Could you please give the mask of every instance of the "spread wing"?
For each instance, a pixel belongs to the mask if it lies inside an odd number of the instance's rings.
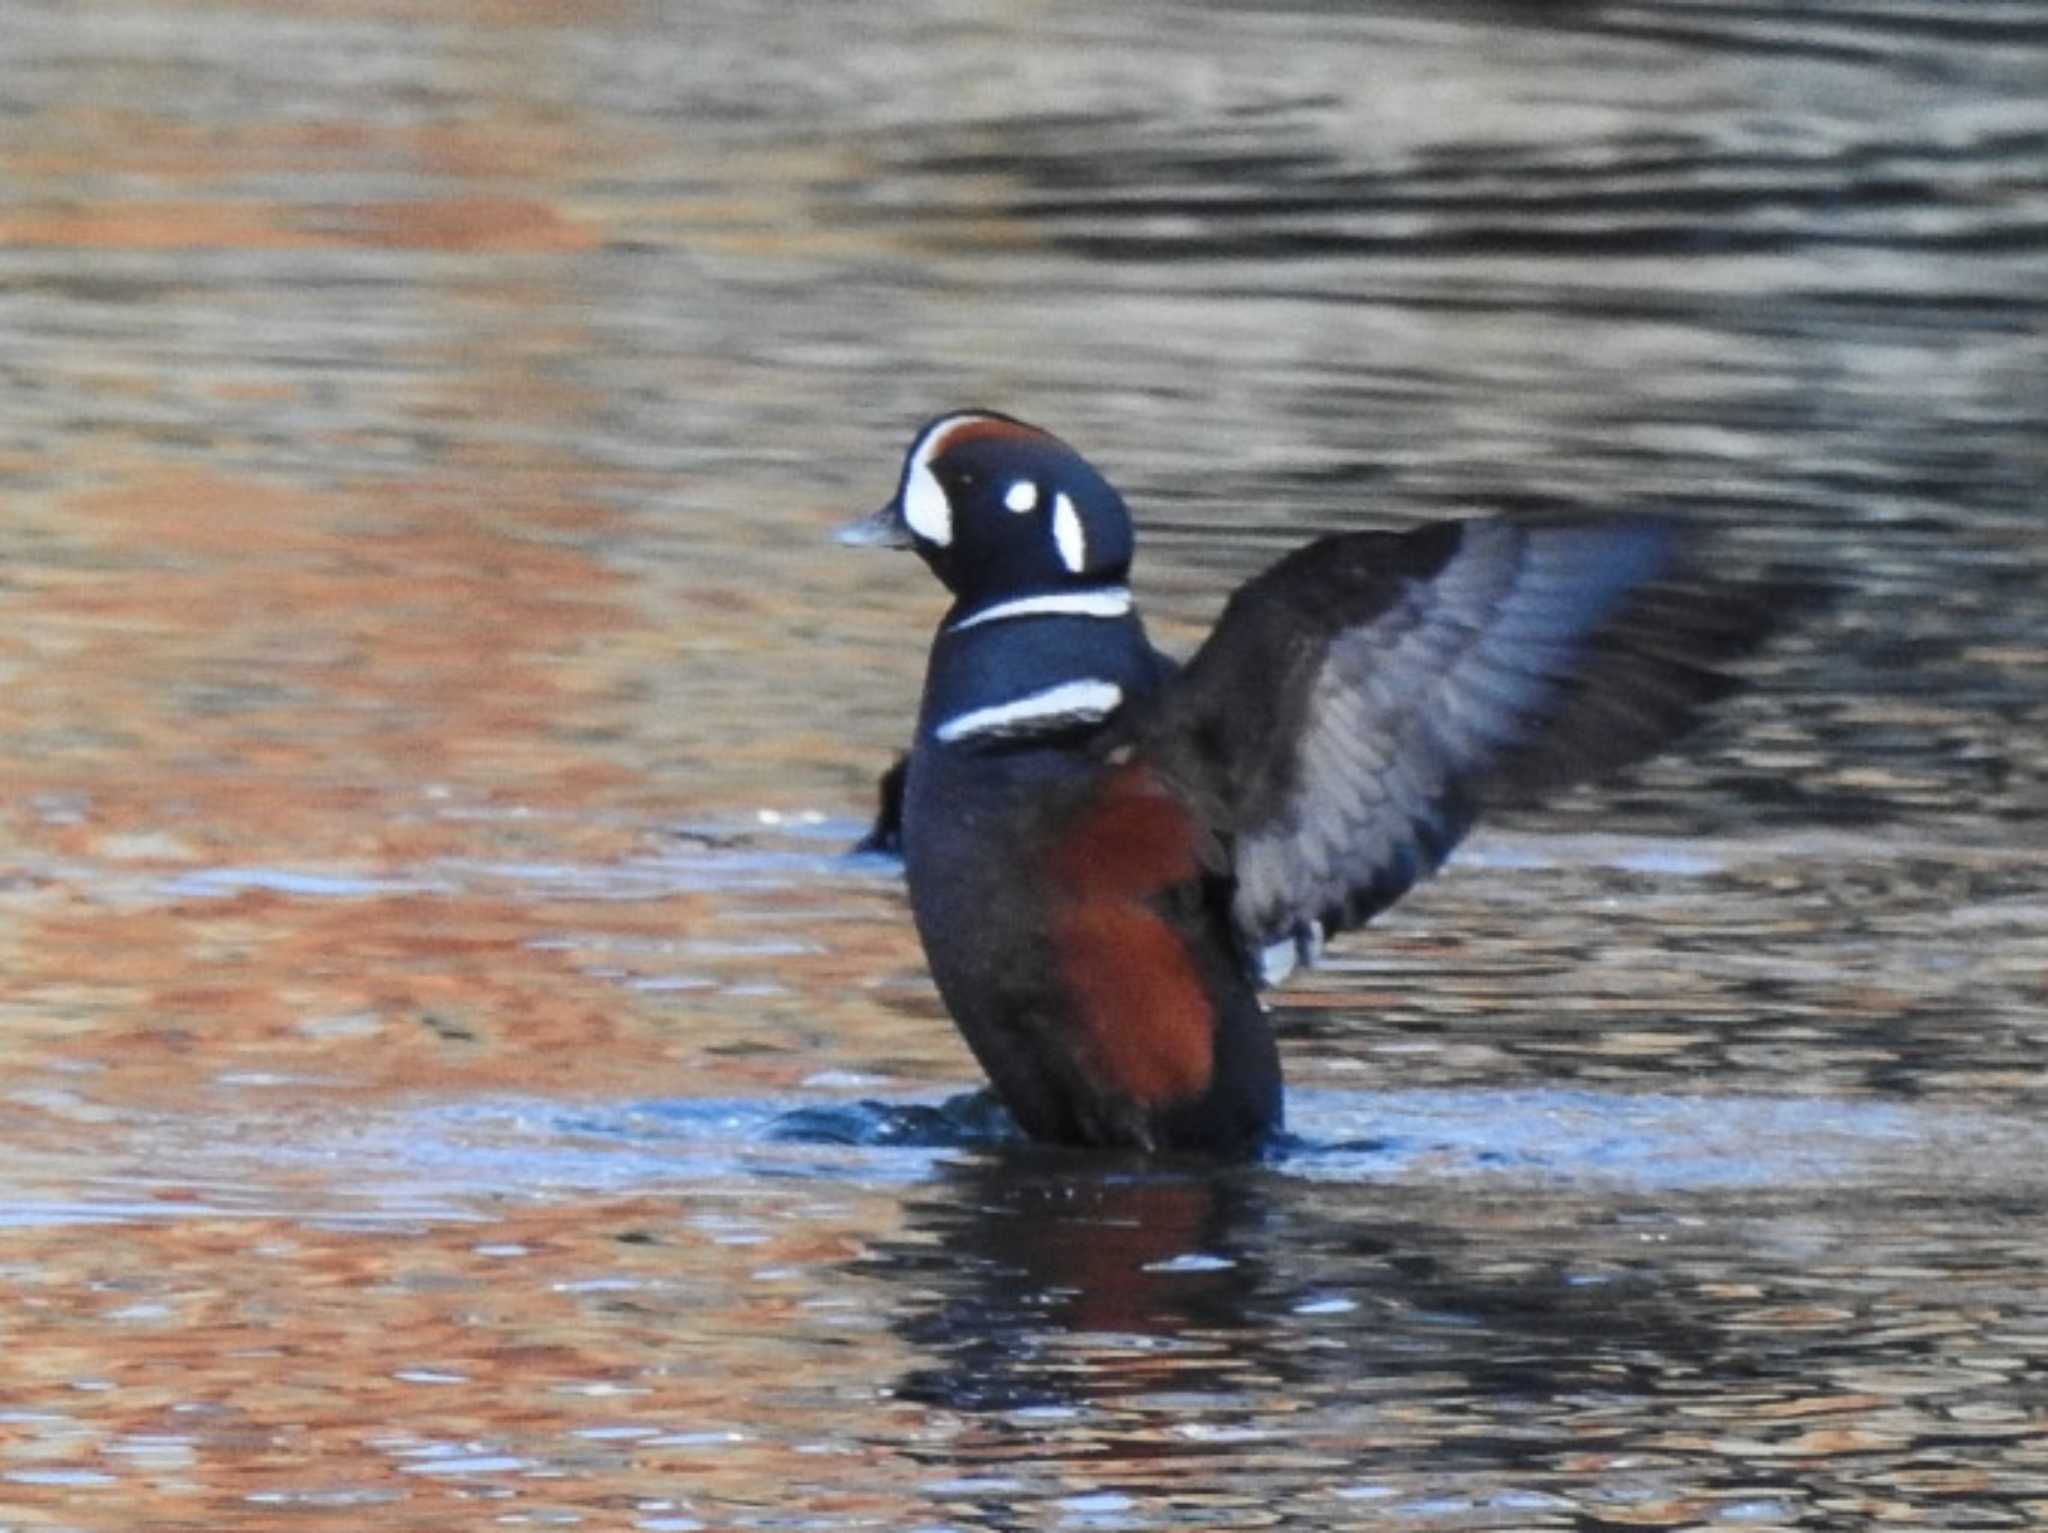
[[[1439,865],[1487,804],[1527,797],[1650,755],[1697,722],[1702,709],[1735,685],[1714,666],[1753,647],[1772,626],[1770,608],[1753,593],[1685,575],[1686,527],[1654,516],[1549,517],[1442,522],[1402,534],[1371,532],[1326,537],[1289,555],[1237,592],[1208,641],[1126,738],[1232,856],[1232,918],[1245,951],[1274,972],[1314,956],[1324,934],[1364,923]]]

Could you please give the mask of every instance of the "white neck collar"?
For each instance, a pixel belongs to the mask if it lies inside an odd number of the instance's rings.
[[[1118,618],[1128,615],[1132,609],[1132,597],[1127,587],[1113,586],[1019,597],[979,608],[951,624],[948,631],[956,633],[985,623],[1040,616],[1075,616],[1097,618]]]

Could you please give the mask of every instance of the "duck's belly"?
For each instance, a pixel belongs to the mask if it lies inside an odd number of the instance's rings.
[[[913,910],[935,982],[958,1027],[1014,1116],[1035,1137],[1068,1142],[1241,1150],[1279,1124],[1279,1076],[1269,1031],[1193,857],[1191,826],[1180,832],[1168,817],[1179,808],[1139,783],[1075,772],[1069,763],[1018,752],[994,768],[985,756],[963,772],[944,759],[914,763],[905,790],[904,843]]]

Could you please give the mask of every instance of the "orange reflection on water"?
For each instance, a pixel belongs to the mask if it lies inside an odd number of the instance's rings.
[[[131,1225],[83,1224],[39,1232],[40,1292],[27,1327],[32,1345],[9,1362],[10,1443],[0,1462],[0,1510],[37,1527],[61,1507],[67,1524],[139,1526],[402,1527],[505,1500],[532,1516],[559,1501],[596,1511],[745,1509],[800,1483],[843,1484],[854,1501],[882,1494],[888,1450],[846,1436],[819,1457],[818,1402],[837,1395],[848,1412],[866,1402],[869,1427],[904,1411],[873,1400],[871,1371],[896,1344],[884,1331],[840,1329],[857,1347],[832,1347],[835,1320],[803,1302],[813,1276],[855,1249],[811,1222],[777,1225],[772,1208],[736,1242],[714,1192],[701,1203],[672,1196],[563,1200],[509,1208],[487,1226],[390,1216],[359,1223],[288,1206],[288,1195],[224,1218],[201,1212]]]

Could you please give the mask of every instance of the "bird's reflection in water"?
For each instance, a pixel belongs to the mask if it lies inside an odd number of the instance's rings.
[[[1264,1206],[1253,1171],[1169,1163],[1021,1145],[949,1168],[940,1193],[910,1206],[912,1225],[926,1239],[877,1250],[870,1265],[929,1289],[932,1303],[903,1322],[903,1333],[935,1358],[898,1387],[904,1397],[978,1410],[1069,1405],[1160,1388],[1213,1389],[1234,1366],[1235,1334],[1247,1327],[1263,1275],[1253,1234]]]
[[[1013,1146],[947,1168],[937,1190],[909,1205],[911,1237],[875,1246],[858,1265],[911,1292],[896,1328],[931,1359],[897,1382],[898,1397],[976,1412],[1173,1408],[1184,1423],[1196,1408],[1205,1433],[1314,1408],[1320,1400],[1366,1398],[1391,1411],[1425,1398],[1432,1413],[1518,1397],[1534,1412],[1583,1391],[1652,1391],[1698,1368],[1718,1346],[1710,1309],[1681,1278],[1645,1259],[1638,1229],[1572,1198],[1478,1199],[1438,1189],[1308,1182],[1266,1166],[1223,1167]]]

